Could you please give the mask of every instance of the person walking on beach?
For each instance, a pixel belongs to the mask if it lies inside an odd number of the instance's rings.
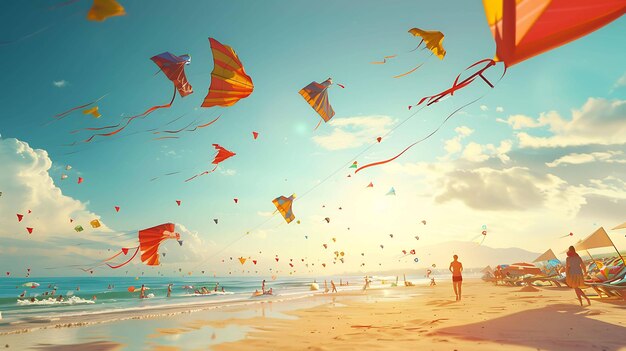
[[[583,305],[582,300],[582,296],[587,300],[587,304],[590,305],[590,300],[582,290],[581,287],[585,287],[584,281],[584,277],[587,273],[585,264],[581,258],[576,252],[574,247],[570,246],[567,253],[566,264],[566,284],[570,287],[574,289],[581,306]]]
[[[456,297],[456,301],[460,301],[461,299],[462,274],[463,268],[462,263],[458,261],[458,255],[453,255],[453,260],[450,264],[449,269],[452,274],[453,287]]]
[[[338,292],[335,284],[333,280],[330,281],[332,289],[331,292],[332,293]]]

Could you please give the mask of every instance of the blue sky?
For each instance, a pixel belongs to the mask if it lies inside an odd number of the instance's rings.
[[[246,256],[259,252],[316,256],[320,242],[311,250],[301,238],[307,232],[327,241],[333,235],[346,235],[346,241],[354,240],[345,228],[361,228],[368,247],[379,243],[373,228],[407,231],[427,214],[441,219],[441,226],[432,230],[432,243],[474,236],[454,227],[446,228],[447,197],[438,192],[437,187],[445,188],[445,180],[426,181],[432,176],[390,168],[373,169],[346,180],[347,171],[336,174],[297,203],[296,215],[304,221],[299,227],[283,225],[277,217],[262,226],[276,196],[305,193],[374,140],[377,132],[385,132],[410,115],[406,106],[450,86],[454,77],[472,62],[493,56],[494,44],[480,2],[459,1],[439,2],[393,1],[328,2],[282,1],[249,1],[122,2],[128,15],[97,23],[83,18],[91,3],[84,1],[50,11],[45,7],[56,2],[9,2],[0,16],[3,40],[14,40],[43,27],[42,33],[0,48],[4,70],[1,102],[0,133],[3,139],[14,138],[46,151],[53,163],[49,174],[65,196],[76,199],[114,231],[134,230],[170,221],[182,224],[206,243],[206,256],[253,228],[264,232],[239,242],[234,253]],[[626,72],[625,20],[621,19],[588,36],[512,67],[493,91],[479,82],[452,98],[419,113],[359,159],[360,164],[389,157],[436,127],[444,116],[475,97],[488,93],[483,99],[456,116],[437,135],[404,155],[398,165],[431,165],[435,173],[489,166],[501,172],[512,164],[494,166],[495,155],[472,166],[445,150],[445,143],[461,134],[455,128],[464,126],[473,132],[458,139],[495,147],[504,140],[513,140],[508,154],[515,167],[525,167],[536,176],[544,173],[533,161],[550,162],[569,154],[620,153],[624,143],[618,139],[601,147],[594,141],[560,147],[522,147],[508,118],[518,115],[536,117],[553,110],[567,120],[591,98],[622,102],[626,89],[616,83]],[[171,84],[148,58],[165,51],[193,56],[186,72],[195,93],[136,122],[118,136],[72,147],[61,146],[87,136],[68,133],[79,128],[116,124],[121,118],[170,101]],[[208,90],[212,61],[208,36],[234,48],[255,84],[253,95],[229,108],[198,108]],[[586,162],[583,170],[554,170],[553,174],[575,188],[588,203],[593,196],[620,202],[622,196],[589,186],[588,180],[611,176],[620,181],[624,173],[619,162],[597,166]],[[347,89],[331,88],[330,99],[336,112],[335,121],[365,118],[347,126],[327,124],[314,131],[318,118],[297,91],[312,81],[321,81],[330,76]],[[406,53],[419,42],[406,32],[413,27],[443,31],[447,56],[441,61],[422,52]],[[176,140],[156,141],[144,130],[160,126],[185,113],[172,129],[222,116],[214,125]],[[103,116],[98,121],[77,112],[64,120],[46,125],[55,114],[110,92],[98,105]],[[185,184],[182,180],[209,167],[215,142],[238,154],[222,164],[218,172]],[[543,252],[543,238],[536,233],[521,241],[520,235],[503,232],[490,243],[497,247],[517,246]],[[461,198],[458,210],[477,220],[472,227],[500,219],[498,211],[469,205]],[[331,230],[314,221],[335,215],[321,205],[355,209]],[[331,146],[342,137],[337,130],[368,140],[338,149]],[[400,194],[411,194],[401,205],[381,196],[393,185]],[[570,214],[556,217],[549,230],[571,231],[562,222],[581,217]],[[531,135],[549,137],[557,132],[545,124],[533,129]],[[390,78],[426,60],[424,67],[401,79]],[[61,233],[69,228],[47,228],[51,235],[58,234],[68,246],[74,240]],[[373,214],[385,213],[388,223],[356,209],[366,203]],[[379,197],[361,194],[369,181],[375,182]],[[149,182],[150,178],[179,169],[183,174]],[[402,55],[384,65],[369,64],[395,53]],[[581,237],[598,221],[588,218],[580,229]],[[13,219],[15,210],[3,203],[2,216]],[[74,180],[79,174],[86,181],[78,186]],[[261,133],[257,141],[251,139],[252,130]],[[525,217],[527,211],[502,216]],[[553,191],[541,188],[542,199]],[[69,173],[69,180],[60,181],[61,173]],[[621,185],[610,188],[621,194]],[[52,84],[64,80],[63,88]],[[74,170],[63,172],[68,163]]]

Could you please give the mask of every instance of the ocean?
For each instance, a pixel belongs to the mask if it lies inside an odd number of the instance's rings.
[[[0,278],[0,325],[17,321],[60,317],[74,315],[85,315],[136,310],[147,310],[169,306],[193,305],[200,304],[225,305],[245,301],[260,301],[266,299],[296,299],[324,292],[324,278],[328,281],[328,289],[332,278],[339,289],[340,279],[350,285],[340,287],[341,291],[362,289],[364,282],[363,276],[317,278],[320,290],[312,291],[311,286],[315,279],[310,277],[279,277],[274,280],[266,277],[266,289],[273,288],[273,296],[252,297],[252,293],[261,289],[261,277],[190,277],[74,277],[18,278],[12,277]],[[395,277],[374,277],[371,287],[375,288],[395,281]],[[218,294],[202,295],[194,294],[195,290],[205,287],[211,292],[219,281]],[[406,277],[415,284],[426,284],[430,281],[423,276],[416,277]],[[142,284],[149,288],[146,292],[149,298],[139,299],[139,290]],[[171,297],[167,297],[167,284],[173,284]],[[22,285],[33,282],[40,285],[32,289]],[[54,297],[44,295],[49,294],[56,288]],[[63,301],[55,300],[59,295],[63,295]],[[130,292],[129,287],[137,288],[135,292]],[[24,292],[24,299],[18,296]],[[225,293],[220,293],[223,286]]]

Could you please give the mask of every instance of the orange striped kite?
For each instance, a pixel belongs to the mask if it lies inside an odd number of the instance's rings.
[[[312,82],[298,92],[306,101],[320,116],[324,122],[328,122],[335,114],[333,109],[329,102],[327,89],[333,84],[332,78],[329,78],[322,83]],[[321,120],[315,128],[316,130],[321,123]]]
[[[208,93],[201,106],[206,107],[221,106],[225,107],[232,106],[240,100],[247,97],[253,92],[254,86],[252,80],[246,73],[242,64],[234,50],[230,47],[222,44],[213,38],[209,38],[214,60],[214,67],[211,74],[212,78]]]

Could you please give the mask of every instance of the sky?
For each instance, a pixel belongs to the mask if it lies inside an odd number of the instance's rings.
[[[40,275],[84,275],[77,267],[86,267],[132,244],[137,230],[168,222],[176,223],[185,243],[165,242],[161,267],[147,267],[137,260],[126,268],[148,274],[203,270],[217,274],[267,272],[271,266],[283,272],[325,274],[383,269],[418,269],[437,263],[428,258],[430,248],[448,242],[481,242],[483,225],[488,233],[482,245],[497,248],[518,247],[532,252],[561,251],[601,226],[607,229],[626,221],[626,63],[625,22],[623,17],[587,36],[511,67],[493,90],[480,82],[416,114],[406,108],[423,97],[449,88],[455,77],[473,62],[494,56],[495,47],[480,1],[374,1],[309,2],[299,1],[248,1],[122,2],[128,15],[97,22],[86,21],[89,0],[51,9],[60,0],[5,3],[1,17],[0,59],[3,71],[0,123],[0,241],[0,270],[23,272],[28,266]],[[233,47],[254,83],[254,93],[229,108],[200,108],[211,81],[212,59],[208,37]],[[123,118],[170,101],[172,86],[149,58],[166,51],[193,57],[185,72],[195,92],[135,122],[117,136],[67,146],[90,135],[72,130],[116,124]],[[336,116],[315,130],[319,117],[297,92],[306,85],[329,77],[346,88],[333,87],[328,91]],[[348,167],[355,160],[361,165],[391,157],[430,132],[453,110],[481,96],[447,122],[439,132],[392,163],[353,174]],[[446,56],[442,61],[424,51],[409,52],[419,41],[407,32],[412,27],[443,31]],[[155,140],[149,129],[166,125],[176,130],[192,122],[205,123],[219,116],[217,123],[177,139]],[[213,173],[187,183],[183,180],[210,167],[216,143],[236,153]],[[77,112],[58,122],[52,116],[107,94],[97,105],[103,117],[96,119]],[[285,224],[270,200],[295,193],[294,212],[299,223]],[[608,231],[618,248],[626,249],[624,232]],[[238,266],[237,256],[257,259],[258,266]],[[113,276],[122,272],[99,267],[93,274]],[[333,263],[334,251],[345,251],[345,264]],[[316,264],[287,267],[288,258]],[[503,70],[500,65],[487,74],[495,82]],[[425,64],[409,76],[393,78],[421,63]],[[383,65],[370,64],[392,54],[400,54]],[[416,257],[401,257],[401,250],[416,249]],[[93,230],[88,222],[98,218],[104,226]],[[149,181],[154,177],[177,171],[182,173]],[[32,211],[19,223],[15,214]],[[79,223],[86,229],[79,233],[72,228]],[[396,196],[386,195],[393,186]]]

